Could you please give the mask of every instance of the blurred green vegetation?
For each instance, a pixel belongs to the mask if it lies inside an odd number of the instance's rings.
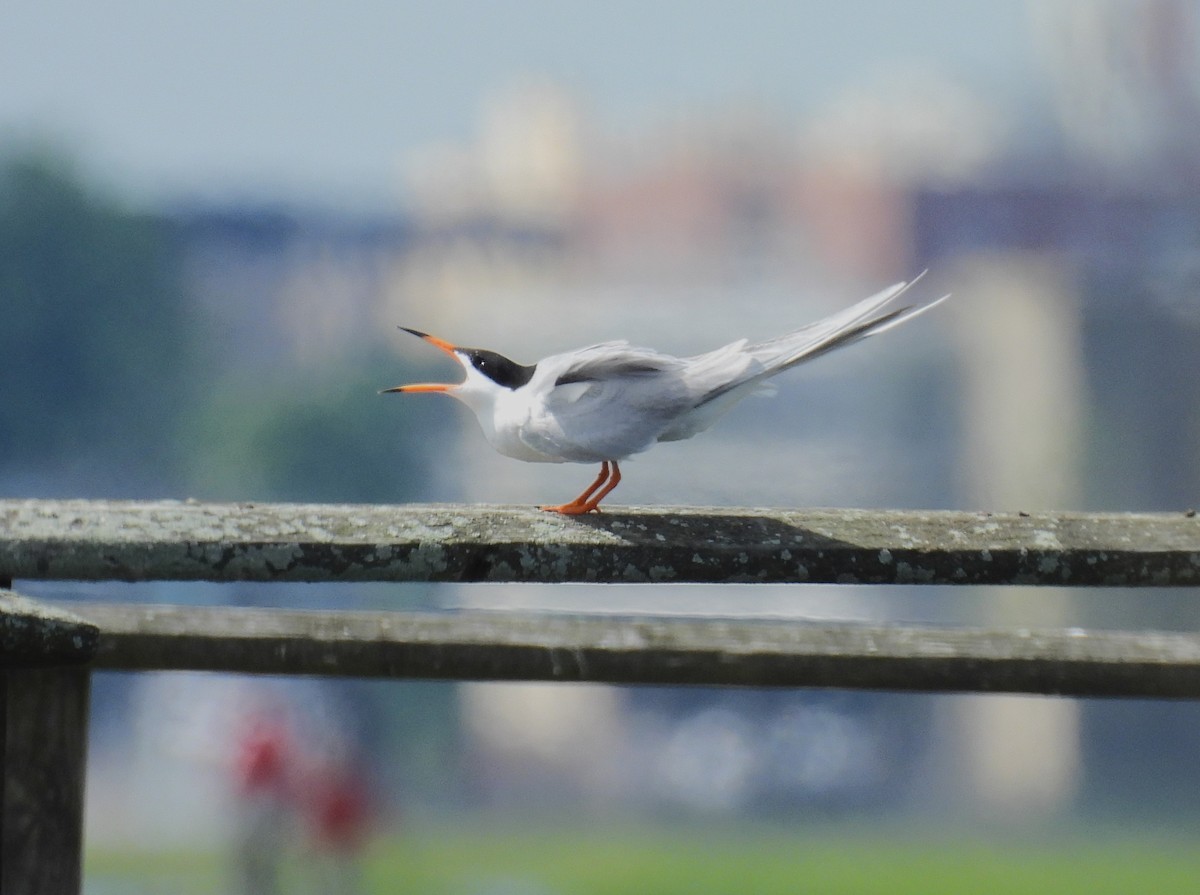
[[[377,392],[408,375],[397,357],[369,350],[301,375],[293,370],[225,373],[217,344],[220,325],[196,309],[185,278],[187,239],[170,218],[134,210],[88,184],[70,160],[40,147],[27,147],[0,155],[0,353],[0,487],[7,495],[99,497],[193,496],[201,499],[394,502],[427,495],[429,460],[450,435],[453,416],[433,413],[432,402],[400,402]]]
[[[397,396],[379,395],[380,388],[408,377],[395,358],[377,355],[328,371],[298,373],[284,381],[264,382],[228,378],[214,384],[184,422],[183,437],[187,444],[187,477],[192,493],[205,499],[383,503],[429,498],[429,468],[437,452],[445,449],[453,418],[429,401],[405,401]]]
[[[537,893],[541,895],[625,895],[644,892],[659,895],[716,895],[812,892],[824,895],[948,895],[1002,893],[1061,895],[1115,895],[1133,892],[1194,893],[1200,881],[1200,851],[1183,838],[1114,837],[1111,833],[993,841],[913,833],[852,832],[842,836],[802,828],[792,830],[754,825],[706,825],[682,830],[659,827],[529,827],[499,823],[487,830],[472,822],[465,826],[413,831],[406,838],[378,841],[363,861],[364,893]],[[86,861],[87,891],[140,891],[197,895],[225,891],[231,880],[223,856],[209,854],[92,852]],[[305,861],[288,861],[284,891],[304,891]]]
[[[230,322],[200,308],[189,290],[189,235],[178,219],[133,209],[89,184],[71,160],[37,145],[0,154],[0,497],[193,497],[205,500],[253,500],[395,502],[432,496],[428,473],[433,459],[453,436],[454,416],[436,402],[379,395],[379,388],[426,376],[380,346],[323,363],[239,363],[228,344],[256,345],[271,332],[239,333],[229,340]],[[379,749],[416,757],[405,767],[428,787],[446,785],[456,767],[457,712],[453,687],[385,689],[368,682],[340,682],[342,698],[357,695],[357,712]],[[253,593],[229,587],[223,597],[232,601],[298,599],[295,588]],[[425,592],[396,589],[395,600],[428,602]],[[338,605],[354,605],[355,590],[342,586],[337,593]],[[98,683],[98,691],[121,685],[109,680]]]
[[[133,211],[87,187],[69,162],[48,152],[27,151],[0,159],[0,355],[3,359],[3,387],[0,391],[0,474],[30,467],[43,476],[57,468],[102,464],[119,470],[136,463],[137,473],[131,487],[168,478],[175,453],[170,439],[191,394],[187,311],[182,292],[179,249],[161,220]]]

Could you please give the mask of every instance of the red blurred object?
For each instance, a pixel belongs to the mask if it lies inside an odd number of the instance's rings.
[[[311,800],[311,815],[315,844],[318,848],[346,853],[359,851],[366,839],[370,818],[370,803],[365,782],[353,767],[326,767],[312,782]]]
[[[261,720],[256,722],[245,738],[239,743],[236,761],[236,777],[241,794],[250,795],[272,790],[282,794],[288,790],[288,756],[290,751],[287,732],[282,724]]]

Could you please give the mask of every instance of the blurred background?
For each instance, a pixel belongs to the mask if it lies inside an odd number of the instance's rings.
[[[781,377],[775,398],[747,400],[709,434],[631,460],[611,503],[1179,511],[1200,501],[1200,8],[1186,0],[1126,0],[555,3],[100,2],[7,0],[0,16],[0,487],[3,497],[186,498],[205,500],[563,502],[592,480],[594,469],[524,465],[493,454],[466,408],[438,396],[378,396],[379,388],[457,373],[443,355],[396,329],[401,324],[526,361],[614,337],[685,355],[794,328],[928,268],[917,298],[953,292],[953,300],[909,327]],[[706,867],[754,866],[760,891],[794,891],[794,873],[860,873],[840,891],[900,891],[903,860],[879,844],[903,838],[933,863],[975,841],[1055,842],[1073,856],[1063,872],[1092,891],[1125,891],[1120,863],[1070,852],[1070,842],[1140,838],[1163,890],[1200,829],[1200,708],[1188,703],[529,685],[290,681],[177,674],[97,677],[89,770],[87,891],[229,892],[280,859],[285,892],[330,879],[326,890],[484,892],[743,891]],[[1183,630],[1200,628],[1195,593],[990,589],[829,588],[73,585],[18,582],[20,591],[49,598],[389,608],[480,607]],[[996,890],[1034,891],[987,847],[971,852]],[[601,855],[583,874],[559,865],[574,854]],[[945,891],[963,891],[962,862]]]

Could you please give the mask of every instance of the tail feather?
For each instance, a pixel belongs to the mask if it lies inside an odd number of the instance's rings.
[[[921,305],[903,307],[848,327],[837,332],[827,339],[800,349],[781,364],[771,368],[770,375],[808,361],[871,336],[890,330],[938,305],[950,296],[946,295]]]
[[[948,295],[926,303],[902,307],[884,312],[885,308],[915,285],[927,272],[923,272],[911,281],[898,283],[846,309],[780,337],[753,344],[736,346],[753,360],[744,375],[722,384],[705,395],[700,404],[705,404],[734,391],[740,392],[745,388],[801,363],[806,362],[876,334],[884,332],[912,319],[944,301]]]
[[[923,272],[911,281],[897,283],[848,308],[782,336],[749,346],[748,350],[764,367],[762,372],[771,375],[897,325],[916,311],[923,308],[906,307],[882,313],[885,308],[910,289],[925,276]]]

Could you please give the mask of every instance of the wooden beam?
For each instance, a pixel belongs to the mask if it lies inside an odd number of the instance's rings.
[[[0,822],[0,893],[44,893],[48,895],[76,895],[80,892],[83,843],[83,807],[90,673],[86,667],[0,668],[0,716],[3,720],[3,737],[0,741],[3,813]]]
[[[1200,635],[1143,632],[1019,631],[674,617],[631,617],[474,611],[443,613],[302,611],[231,608],[79,604],[73,608],[101,628],[96,668],[120,670],[199,670],[249,673],[478,680],[586,681],[619,684],[683,684],[1051,694],[1081,696],[1200,697]]]
[[[95,653],[97,642],[97,631],[95,627],[76,615],[21,596],[10,591],[0,589],[0,667],[35,667],[84,663]]]
[[[1187,514],[1033,514],[938,511],[718,509],[714,508],[613,508],[602,515],[567,518],[525,507],[404,505],[400,506],[209,504],[186,502],[8,501],[0,501],[0,579],[345,581],[706,582],[925,584],[1009,584],[1075,586],[1194,586],[1200,584],[1200,518]]]
[[[81,880],[82,824],[90,671],[83,666],[96,650],[98,629],[75,615],[0,590],[0,893],[46,893],[50,895],[78,895]]]

